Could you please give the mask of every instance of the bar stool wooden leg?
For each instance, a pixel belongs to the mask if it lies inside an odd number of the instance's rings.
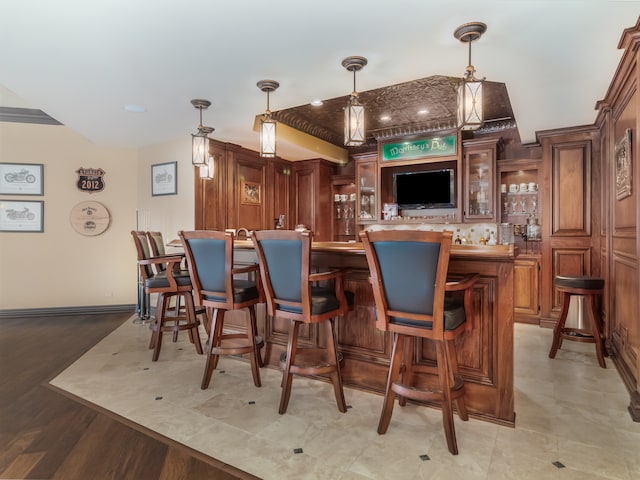
[[[394,406],[396,393],[392,389],[394,383],[400,374],[403,353],[404,351],[405,335],[394,333],[393,349],[391,356],[391,362],[388,375],[384,396],[383,406],[377,431],[380,435],[386,433],[390,423]]]
[[[596,295],[590,295],[590,299],[592,314],[592,333],[596,348],[596,352],[599,364],[602,368],[606,368],[604,357],[607,356],[606,349],[604,343],[604,338],[602,326],[602,319],[598,304],[598,300]]]
[[[184,293],[185,313],[187,323],[192,326],[188,330],[189,339],[194,345],[198,354],[204,354],[200,340],[198,325],[199,325],[193,298],[191,291],[189,291]]]
[[[159,357],[163,335],[162,328],[164,324],[166,311],[170,298],[171,297],[160,293],[158,296],[156,311],[156,329],[152,336],[153,345],[154,349],[152,357],[152,361],[157,361]]]
[[[413,362],[415,345],[416,343],[416,338],[409,337],[405,339],[402,353],[399,374],[399,383],[404,385],[411,384],[414,373],[413,370],[414,363]],[[397,393],[395,394],[398,399],[398,404],[402,407],[406,406],[408,398]]]
[[[451,376],[449,369],[449,363],[443,342],[436,342],[436,347],[438,367],[438,373],[442,395],[442,416],[445,435],[449,451],[455,455],[458,453],[453,414],[453,406]]]
[[[563,291],[562,296],[562,308],[561,313],[554,329],[552,345],[549,354],[549,358],[555,358],[556,354],[562,343],[562,332],[564,328],[569,308],[571,295]]]
[[[456,382],[460,377],[454,340],[446,340],[444,345],[446,356],[449,361],[450,369],[449,367],[451,387],[452,386],[456,385]],[[456,404],[458,409],[458,416],[464,421],[468,421],[469,418],[464,397],[464,395],[460,395],[456,400]]]
[[[251,329],[254,333],[254,343],[255,341],[255,337],[257,337],[258,333],[257,323],[257,319],[255,311],[255,306],[251,306],[249,309],[250,315]],[[264,366],[264,364],[260,350],[256,344],[255,348],[257,361],[260,368]]]
[[[334,392],[339,411],[345,413],[347,409],[342,384],[341,374],[339,360],[335,342],[333,319],[329,319],[324,322],[325,324],[326,339],[327,345],[327,362],[335,368],[330,374],[334,388]]]
[[[249,353],[254,384],[257,388],[261,386],[260,374],[259,370],[262,364],[257,346],[255,345],[255,341],[257,334],[255,306],[251,304],[248,308],[250,316],[250,321],[247,330],[247,339],[250,344],[253,343],[253,350]]]
[[[286,413],[291,391],[293,374],[291,372],[292,365],[295,365],[295,359],[297,351],[298,334],[300,325],[300,322],[292,320],[292,324],[290,328],[286,360],[281,384],[282,388],[281,401],[280,399],[279,413],[282,414]]]

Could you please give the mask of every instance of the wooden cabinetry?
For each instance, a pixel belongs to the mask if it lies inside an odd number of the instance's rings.
[[[463,141],[463,150],[464,154],[463,167],[464,176],[463,189],[463,210],[464,220],[468,222],[487,221],[496,221],[495,171],[497,157],[501,141],[497,138],[492,139],[472,140]]]
[[[539,193],[539,161],[526,159],[498,162],[498,187],[500,202],[498,220],[503,223],[511,223],[514,227],[514,242],[521,252],[539,254],[541,249],[542,231],[541,224],[545,219],[540,215],[541,209],[541,197]]]
[[[514,317],[516,321],[524,323],[530,323],[539,324],[540,297],[539,292],[540,258],[536,255],[519,255],[514,262]]]
[[[497,161],[498,176],[498,184],[497,189],[500,201],[498,220],[504,224],[508,223],[514,234],[514,243],[521,253],[514,262],[514,312],[516,321],[526,323],[539,323],[540,309],[540,266],[542,238],[542,230],[541,223],[545,220],[540,216],[539,173],[539,160],[523,159],[524,160]]]
[[[291,213],[294,194],[291,178],[292,163],[278,158],[264,159],[256,152],[228,143],[210,140],[209,151],[215,158],[215,172],[213,180],[202,180],[194,171],[195,229],[222,230],[229,228],[246,228],[250,230],[274,228],[274,218],[284,215],[285,228],[293,228]],[[258,195],[249,198],[247,192],[254,192]]]
[[[314,239],[318,241],[330,241],[332,236],[332,226],[333,198],[331,194],[331,183],[334,172],[334,165],[327,161],[318,159],[297,162],[293,163],[292,172],[295,194],[293,213],[294,219],[293,226],[302,224],[314,233]]]
[[[268,162],[267,181],[266,196],[268,203],[268,217],[265,222],[270,226],[265,228],[273,228],[275,225],[275,219],[284,214],[283,229],[292,229],[294,226],[290,217],[290,207],[292,200],[291,173],[291,162],[272,160]]]

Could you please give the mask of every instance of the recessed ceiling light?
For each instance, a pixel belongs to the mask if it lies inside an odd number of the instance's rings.
[[[310,104],[315,107],[321,106],[323,105],[323,101],[319,99],[315,99],[311,101]]]
[[[127,105],[124,107],[125,111],[132,113],[142,113],[146,112],[146,111],[145,107],[137,105]]]
[[[380,117],[380,120],[383,121],[387,121],[391,120],[391,116],[387,115],[384,115]]]
[[[420,109],[417,113],[420,115],[425,115],[429,113],[429,110],[427,109]]]

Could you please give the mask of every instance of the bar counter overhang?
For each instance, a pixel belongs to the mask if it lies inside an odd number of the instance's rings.
[[[507,426],[515,426],[514,395],[514,334],[513,291],[515,249],[513,245],[481,246],[462,246],[452,245],[448,277],[455,279],[474,271],[482,275],[474,289],[475,316],[472,329],[465,332],[457,346],[460,369],[465,380],[467,409],[472,417]],[[336,320],[337,343],[344,360],[342,371],[344,385],[378,394],[383,392],[387,375],[392,342],[391,333],[379,331],[375,326],[375,306],[369,279],[369,270],[361,243],[314,242],[312,256],[313,268],[320,270],[335,268],[348,268],[345,285],[355,296],[354,306],[347,316]],[[279,368],[280,356],[286,349],[289,322],[285,320],[267,317],[263,304],[258,310],[258,327],[265,339],[264,362],[271,367]],[[257,261],[251,240],[235,240],[235,263],[251,263]],[[309,346],[324,345],[324,340],[315,325],[301,327],[299,344]],[[430,364],[435,360],[435,351],[426,340],[416,351],[423,363]],[[236,312],[243,316],[247,312]]]

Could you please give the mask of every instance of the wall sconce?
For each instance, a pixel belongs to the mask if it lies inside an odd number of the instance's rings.
[[[341,64],[346,69],[353,72],[353,91],[350,96],[348,103],[344,110],[345,114],[344,121],[344,146],[358,146],[364,144],[366,134],[365,127],[364,106],[359,103],[358,98],[358,93],[356,89],[356,72],[362,69],[367,63],[367,58],[359,56],[351,56],[344,59]]]
[[[192,164],[195,166],[202,167],[206,165],[209,154],[208,149],[209,148],[208,141],[209,140],[208,135],[215,130],[211,127],[202,126],[202,110],[206,109],[211,105],[210,101],[202,99],[194,99],[190,101],[194,107],[200,111],[200,122],[198,127],[198,131],[196,134],[192,134]]]
[[[257,85],[262,91],[267,93],[267,107],[265,113],[261,119],[260,142],[260,157],[272,158],[276,156],[276,121],[272,119],[270,110],[269,97],[270,92],[275,91],[279,86],[279,82],[272,80],[262,80],[257,83]]]
[[[478,79],[475,76],[476,68],[472,65],[471,56],[471,45],[473,41],[479,39],[485,32],[487,28],[486,24],[479,22],[471,22],[459,26],[454,32],[454,37],[463,42],[469,44],[469,56],[468,65],[464,75],[458,87],[457,98],[457,124],[459,129],[464,130],[476,130],[483,124],[483,82],[486,78]]]
[[[200,178],[204,180],[214,179],[215,165],[215,156],[211,155],[208,155],[205,165],[199,167],[200,172]]]

